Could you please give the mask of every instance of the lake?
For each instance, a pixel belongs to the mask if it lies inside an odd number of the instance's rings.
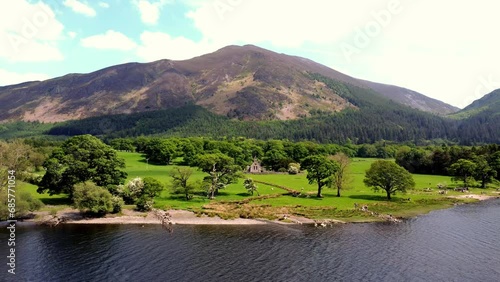
[[[446,281],[500,281],[500,200],[491,200],[480,203],[458,206],[450,209],[438,211],[399,223],[377,223],[336,225],[324,228],[291,225],[237,226],[174,226],[172,234],[159,226],[119,225],[64,225],[51,228],[25,224],[17,227],[16,276],[7,273],[7,232],[5,226],[0,234],[2,264],[0,281],[227,281]]]

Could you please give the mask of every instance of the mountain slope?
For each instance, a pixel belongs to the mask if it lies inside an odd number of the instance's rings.
[[[460,109],[451,105],[447,104],[443,102],[426,96],[422,94],[412,90],[396,86],[372,82],[364,80],[361,80],[362,83],[381,94],[385,97],[401,104],[406,105],[419,110],[430,112],[440,115],[444,115],[453,113],[459,111]]]
[[[146,64],[132,63],[109,67],[89,74],[71,74],[41,82],[37,81],[8,86],[0,87],[0,122],[20,120],[51,122],[70,120],[105,115],[122,114],[176,108],[191,104],[199,105],[217,114],[240,120],[291,120],[314,115],[318,113],[332,113],[347,109],[358,109],[348,97],[339,92],[338,88],[328,87],[322,82],[310,75],[315,74],[337,81],[340,85],[349,85],[374,90],[371,95],[385,102],[388,96],[394,97],[398,91],[398,87],[380,87],[375,84],[353,78],[310,60],[298,57],[280,54],[251,45],[244,46],[228,46],[213,53],[182,61],[162,60]],[[423,106],[419,108],[433,112],[435,108]],[[393,99],[397,102],[409,104],[399,99]]]
[[[463,118],[472,117],[477,115],[492,114],[500,114],[500,89],[497,89],[481,98],[476,100],[468,106],[463,109],[452,116],[458,118]]]
[[[477,100],[467,107],[455,114],[450,116],[457,119],[460,124],[458,129],[464,139],[468,140],[472,143],[478,143],[487,142],[484,140],[491,140],[492,143],[500,143],[500,89],[498,89]]]

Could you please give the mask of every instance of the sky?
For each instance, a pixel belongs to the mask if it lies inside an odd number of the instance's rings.
[[[71,73],[89,73],[109,66],[130,62],[149,62],[161,59],[183,60],[211,52],[226,46],[251,44],[281,53],[305,57],[354,77],[405,87],[461,108],[500,87],[500,16],[500,1],[494,0],[458,1],[442,0],[199,0],[13,0],[0,2],[0,86],[35,80],[43,80]]]

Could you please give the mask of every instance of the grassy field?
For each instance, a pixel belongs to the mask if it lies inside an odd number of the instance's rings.
[[[217,200],[209,200],[200,195],[188,201],[170,193],[167,188],[156,200],[156,207],[166,209],[186,209],[201,212],[212,213],[227,217],[242,216],[247,212],[245,209],[260,209],[261,215],[271,217],[273,212],[284,207],[281,211],[298,214],[314,218],[338,218],[351,221],[362,221],[377,220],[364,213],[354,211],[354,204],[367,205],[371,210],[381,213],[387,213],[403,217],[412,216],[436,209],[449,207],[459,200],[451,199],[437,193],[437,184],[451,184],[450,177],[444,176],[422,175],[413,175],[416,185],[415,189],[405,194],[397,194],[390,203],[385,197],[385,192],[375,193],[363,184],[364,173],[376,159],[367,159],[357,158],[352,160],[350,168],[352,181],[349,189],[342,191],[342,197],[336,197],[336,189],[323,189],[324,198],[320,199],[314,197],[317,186],[309,184],[305,172],[297,175],[279,174],[255,174],[246,176],[260,181],[288,187],[312,196],[292,197],[287,191],[274,187],[262,184],[258,184],[260,196],[272,197],[267,199],[257,199],[249,201],[250,196],[243,186],[241,180],[236,184],[231,184],[217,196]],[[150,176],[160,180],[168,186],[170,182],[169,172],[177,165],[162,166],[147,164],[139,154],[120,152],[119,156],[126,160],[129,178]],[[196,169],[192,177],[193,181],[200,181],[206,174]],[[462,193],[450,191],[447,196],[454,195],[463,195]],[[471,193],[480,193],[481,189],[472,189]],[[432,188],[433,192],[424,192],[424,188]],[[229,208],[219,205],[234,206]]]
[[[184,209],[212,215],[218,215],[225,218],[244,217],[252,217],[275,218],[282,214],[295,214],[317,219],[324,218],[332,218],[350,221],[371,221],[380,219],[368,213],[353,209],[355,204],[368,206],[369,210],[377,213],[394,215],[400,217],[408,217],[451,206],[456,203],[464,200],[451,199],[437,193],[437,183],[447,183],[450,188],[451,184],[450,178],[445,176],[419,175],[413,175],[417,187],[405,194],[398,194],[390,201],[386,200],[385,191],[377,193],[366,187],[363,182],[365,172],[376,159],[370,159],[354,158],[350,166],[351,180],[349,188],[343,191],[341,197],[336,197],[336,190],[327,188],[323,189],[323,198],[319,199],[314,196],[318,186],[309,184],[305,172],[297,175],[279,174],[262,174],[244,175],[256,180],[287,187],[302,192],[299,197],[295,197],[282,189],[258,183],[258,190],[261,197],[251,196],[244,188],[241,180],[221,191],[215,200],[209,200],[201,193],[189,201],[171,193],[169,188],[163,191],[160,196],[155,199],[155,207],[163,209]],[[125,160],[128,180],[138,177],[154,177],[169,187],[171,178],[169,174],[177,165],[164,166],[149,164],[137,153],[119,152],[119,156]],[[36,194],[36,186],[24,183],[22,188],[49,205],[67,205],[64,195],[49,196]],[[193,167],[194,172],[191,181],[201,181],[206,174]],[[450,191],[447,196],[454,195],[463,195],[463,193]],[[472,189],[471,193],[481,193],[482,189]],[[432,192],[424,192],[424,188],[433,188]]]

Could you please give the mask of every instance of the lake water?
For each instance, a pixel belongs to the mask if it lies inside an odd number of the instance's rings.
[[[325,228],[317,228],[310,226],[175,226],[172,234],[158,226],[110,225],[66,225],[53,228],[36,226],[17,226],[17,263],[15,276],[7,273],[7,233],[3,227],[0,235],[1,281],[241,281],[473,281],[500,281],[500,200],[492,200],[481,203],[459,206],[451,209],[438,211],[397,224],[382,223],[338,225]]]

